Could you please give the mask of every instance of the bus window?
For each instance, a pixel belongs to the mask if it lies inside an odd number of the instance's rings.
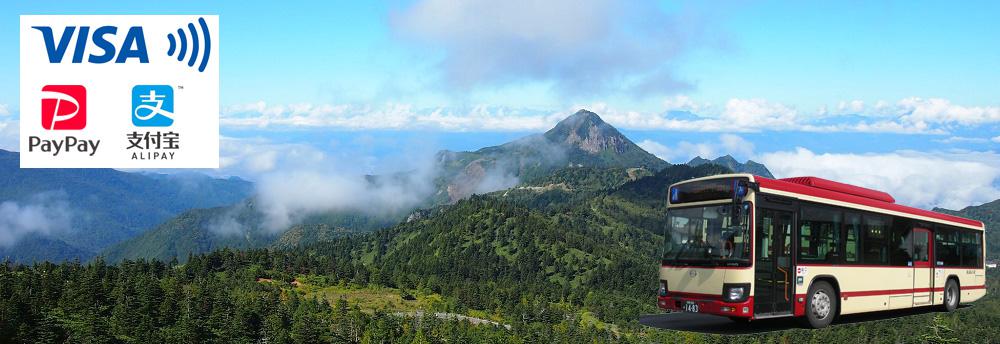
[[[799,260],[809,262],[819,262],[835,264],[840,262],[840,228],[841,216],[840,212],[826,207],[803,206],[801,211],[799,235]]]
[[[960,251],[961,255],[961,266],[966,267],[980,267],[982,250],[980,237],[979,233],[966,230],[960,231],[961,247]]]
[[[771,237],[774,232],[773,223],[773,219],[769,216],[763,216],[762,219],[762,225],[761,238],[757,239],[761,240],[761,244],[762,249],[759,253],[763,259],[770,258],[773,254],[773,241]]]
[[[904,218],[895,217],[893,223],[889,246],[891,250],[890,260],[890,264],[894,266],[912,266],[914,252],[912,250],[912,230],[913,226],[912,222]]]
[[[926,231],[917,231],[913,233],[913,247],[912,256],[914,262],[928,262],[928,235]]]
[[[888,242],[887,237],[889,230],[889,219],[881,216],[866,215],[862,217],[864,221],[862,240],[863,253],[862,258],[862,263],[870,265],[888,265]]]
[[[951,267],[961,266],[961,257],[959,254],[959,246],[958,233],[955,229],[937,224],[935,227],[935,248],[936,266]]]
[[[846,213],[845,218],[845,226],[844,224],[846,248],[844,249],[845,255],[845,261],[849,263],[858,263],[858,252],[860,252],[860,241],[859,241],[861,226],[861,215],[854,213]]]

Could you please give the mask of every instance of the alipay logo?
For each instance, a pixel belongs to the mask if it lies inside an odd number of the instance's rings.
[[[138,85],[132,88],[132,123],[138,127],[167,127],[173,125],[174,107],[174,95],[173,88],[168,85]]]

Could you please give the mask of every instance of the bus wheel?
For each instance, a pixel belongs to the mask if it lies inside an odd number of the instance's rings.
[[[822,328],[831,324],[837,312],[838,302],[838,298],[830,284],[825,281],[816,281],[809,289],[807,296],[805,314],[809,325],[814,328]]]
[[[959,288],[957,282],[953,279],[948,279],[945,286],[944,291],[944,310],[948,312],[954,311],[958,307],[960,300],[960,295]]]

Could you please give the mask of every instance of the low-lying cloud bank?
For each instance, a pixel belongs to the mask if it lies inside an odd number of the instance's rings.
[[[678,96],[665,100],[662,108],[642,111],[615,107],[605,103],[576,104],[564,109],[537,110],[482,106],[470,108],[420,108],[405,104],[362,105],[342,104],[310,104],[278,105],[261,102],[227,107],[222,113],[221,124],[232,128],[334,128],[354,130],[424,130],[458,132],[465,131],[544,131],[582,107],[599,113],[604,120],[620,129],[734,133],[757,132],[844,132],[947,135],[967,129],[1000,123],[1000,106],[982,106],[955,104],[946,99],[909,97],[893,102],[881,102],[871,105],[858,101],[842,104],[833,110],[823,107],[816,109],[802,109],[795,106],[758,98],[731,98],[721,105],[697,102],[685,96]]]
[[[0,202],[0,247],[9,247],[15,244],[23,237],[31,234],[48,235],[62,231],[68,231],[71,227],[72,212],[63,192],[46,192],[35,195],[25,202],[6,201]]]
[[[522,161],[495,161],[474,163],[461,170],[444,171],[442,163],[445,155],[437,155],[432,146],[422,142],[402,142],[399,155],[376,157],[351,148],[342,146],[321,148],[311,143],[276,143],[266,138],[240,138],[224,137],[222,141],[221,168],[216,174],[238,175],[254,180],[257,189],[254,208],[264,217],[260,227],[272,233],[281,232],[311,216],[332,212],[348,212],[375,216],[394,215],[425,205],[433,198],[440,200],[465,197],[472,193],[484,193],[512,187],[518,183],[516,172]],[[209,221],[209,229],[219,234],[233,235],[245,232],[249,224],[243,222],[238,208]],[[561,153],[552,148],[542,150],[542,159],[556,159]],[[369,175],[376,164],[382,172],[375,176]],[[454,184],[445,184],[450,179]]]
[[[382,177],[372,180],[361,175],[349,175],[326,173],[316,170],[280,171],[266,176],[258,184],[258,192],[259,208],[265,216],[264,227],[271,231],[281,231],[310,215],[333,211],[355,211],[375,215],[385,215],[407,210],[419,204],[432,194],[433,188],[432,180],[423,170]]]

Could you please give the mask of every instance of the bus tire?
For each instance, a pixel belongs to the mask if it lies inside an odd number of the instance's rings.
[[[943,309],[947,312],[951,312],[958,308],[960,301],[961,294],[960,293],[960,289],[955,279],[948,279],[945,286],[944,291],[944,300]]]
[[[805,312],[805,316],[809,326],[816,329],[825,327],[831,324],[837,313],[839,299],[831,285],[825,281],[816,281],[810,286],[809,291],[806,296]]]

